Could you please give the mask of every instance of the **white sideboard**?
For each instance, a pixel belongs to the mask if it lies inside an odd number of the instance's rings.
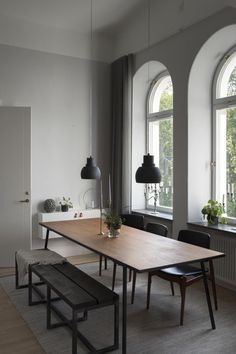
[[[80,210],[72,209],[74,210],[70,210],[67,212],[62,212],[42,213],[38,213],[38,222],[43,222],[58,221],[69,220],[78,219],[95,218],[100,217],[100,210],[98,209],[92,209]],[[39,225],[39,230],[38,228],[39,236],[41,239],[45,239],[46,235],[46,229],[43,227]],[[56,238],[61,237],[60,235],[56,234],[57,233],[50,232],[50,238]]]

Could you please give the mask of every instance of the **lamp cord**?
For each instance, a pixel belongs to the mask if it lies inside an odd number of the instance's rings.
[[[148,3],[147,4],[148,6],[147,11],[148,9],[147,14],[147,23],[148,27],[147,34],[147,49],[150,49],[150,9],[151,5],[150,0],[147,0]],[[148,84],[149,86],[150,74],[150,67],[149,58],[148,60]]]
[[[93,44],[93,0],[91,0],[90,3],[90,74],[89,93],[89,137],[89,146],[90,156],[92,156],[92,104],[93,86],[93,65],[92,61],[93,57],[93,52],[92,48]]]

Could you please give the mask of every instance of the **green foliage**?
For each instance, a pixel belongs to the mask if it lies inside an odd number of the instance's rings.
[[[162,183],[163,187],[160,193],[159,200],[159,205],[167,207],[173,207],[173,197],[172,188],[173,184],[172,180],[173,176],[173,123],[172,118],[160,120],[159,127],[159,151],[160,155],[159,166],[161,172],[162,178]],[[160,111],[173,109],[173,105],[172,82],[162,94],[160,100]]]
[[[224,211],[223,205],[217,201],[212,200],[208,200],[208,203],[202,208],[201,213],[203,214],[204,220],[207,215],[207,219],[210,224],[212,224],[214,223],[213,218],[217,217],[220,218],[221,218]],[[221,223],[224,223],[224,220],[221,220]]]
[[[230,96],[236,95],[236,69],[235,67],[231,74],[229,79],[227,91],[227,95]]]
[[[69,208],[72,208],[73,206],[72,202],[71,202],[70,198],[67,198],[63,197],[62,201],[58,202],[62,205],[68,205]]]
[[[235,198],[236,188],[236,109],[233,107],[227,109],[227,121],[226,142],[226,146],[227,154],[226,158],[227,164],[226,168],[227,180],[227,185],[229,184],[233,193]],[[232,194],[228,192],[226,202],[226,208],[227,216],[236,218],[236,207],[235,200]],[[236,95],[236,67],[232,72],[229,79],[227,91],[228,96]]]
[[[104,224],[106,224],[109,229],[115,229],[113,230],[120,229],[122,225],[122,220],[120,216],[115,213],[111,212],[113,211],[108,210],[107,212],[103,213],[104,218],[105,216]]]
[[[160,98],[160,111],[169,110],[173,108],[173,96],[171,92],[171,95],[168,89],[164,91],[163,92]]]

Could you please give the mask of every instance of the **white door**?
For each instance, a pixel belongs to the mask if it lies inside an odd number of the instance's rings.
[[[31,158],[31,111],[29,107],[0,107],[0,267],[8,267],[14,265],[14,254],[17,249],[31,249],[31,205],[30,201],[31,181],[31,166],[30,162]]]

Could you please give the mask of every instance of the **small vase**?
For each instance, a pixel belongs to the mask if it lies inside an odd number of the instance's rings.
[[[111,238],[116,238],[118,237],[120,233],[120,229],[109,228],[107,234],[108,237]]]
[[[67,205],[61,205],[61,211],[64,212],[68,212],[69,206]]]
[[[208,224],[213,225],[218,225],[219,220],[217,216],[207,215]]]

